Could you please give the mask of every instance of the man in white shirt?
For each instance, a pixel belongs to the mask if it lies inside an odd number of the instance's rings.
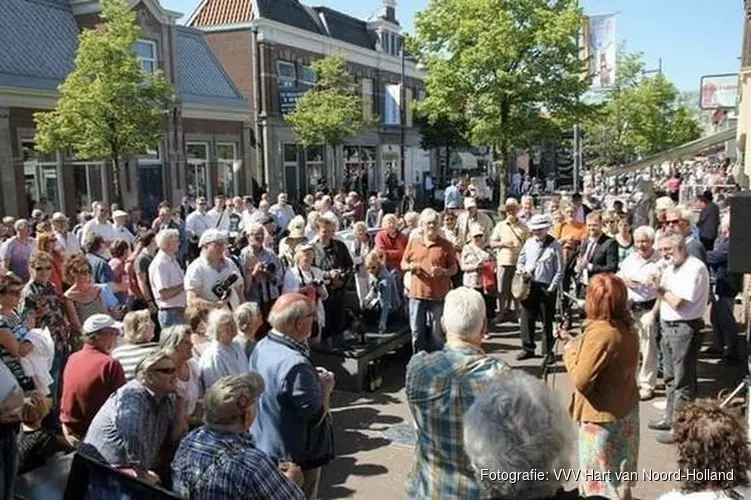
[[[69,220],[62,212],[55,212],[51,219],[53,230],[57,243],[57,248],[66,256],[72,255],[76,253],[80,252],[80,243],[73,233],[69,231]]]
[[[689,256],[684,237],[679,234],[667,234],[659,239],[658,248],[667,266],[660,277],[653,276],[652,282],[656,287],[655,293],[659,307],[660,322],[662,337],[660,346],[663,356],[664,381],[666,389],[666,406],[664,419],[648,423],[651,429],[666,431],[671,429],[675,408],[686,405],[695,399],[697,390],[697,372],[698,356],[702,341],[703,316],[709,300],[710,284],[707,267],[699,259]],[[673,443],[672,436],[668,433],[659,435],[656,440],[665,444]]]
[[[321,200],[321,207],[320,216],[327,219],[331,221],[334,226],[334,233],[337,233],[340,229],[340,224],[339,219],[335,212],[332,209],[333,204],[331,198],[328,196],[324,196]]]
[[[276,218],[277,227],[281,230],[286,229],[289,223],[295,215],[293,208],[288,203],[288,197],[286,193],[282,193],[278,195],[278,203],[270,207],[270,213]]]
[[[128,217],[127,213],[118,209],[117,211],[113,212],[113,229],[116,235],[116,239],[121,239],[127,241],[131,248],[134,240],[133,235],[126,226]]]
[[[204,197],[198,197],[196,200],[196,210],[190,213],[187,217],[185,225],[189,243],[189,259],[193,259],[199,255],[199,249],[198,244],[201,237],[205,231],[213,227],[213,222],[211,217],[206,210],[206,201]]]
[[[214,199],[214,206],[208,213],[212,220],[212,227],[218,230],[228,232],[230,227],[230,221],[229,214],[225,206],[225,197],[222,195],[217,195]]]
[[[82,229],[80,236],[80,242],[85,241],[88,234],[93,233],[99,235],[103,240],[106,247],[112,242],[118,237],[112,225],[107,219],[107,208],[100,202],[95,202],[93,205],[94,218],[85,224]]]
[[[149,266],[148,273],[151,288],[158,310],[158,321],[162,329],[183,323],[184,312],[187,304],[184,283],[185,276],[178,262],[176,255],[180,245],[179,231],[175,229],[164,229],[157,234],[155,238],[159,251]]]
[[[660,265],[661,259],[659,252],[654,250],[655,231],[650,226],[641,226],[634,231],[633,238],[636,251],[628,256],[622,263],[617,276],[622,279],[628,289],[628,297],[631,310],[634,316],[639,334],[642,363],[637,379],[640,388],[639,392],[641,400],[648,400],[653,398],[657,380],[657,365],[658,353],[656,319],[654,312],[656,298],[655,289],[650,280],[652,276],[660,273],[662,269]]]
[[[187,301],[191,304],[196,304],[211,308],[224,308],[229,304],[234,308],[244,301],[244,283],[241,273],[233,261],[225,256],[227,241],[226,233],[213,228],[204,232],[200,239],[201,255],[188,266],[185,274],[184,285]],[[224,298],[216,295],[216,285],[224,283],[229,284],[229,292]],[[236,275],[234,280],[230,285],[228,281],[231,275]]]
[[[270,217],[274,217],[270,210],[270,205],[268,200],[262,199],[259,203],[257,210],[251,214],[250,219],[250,223],[264,224],[264,221]]]

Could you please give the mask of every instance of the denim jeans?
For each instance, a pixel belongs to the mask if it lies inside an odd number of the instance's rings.
[[[159,324],[162,329],[172,326],[179,325],[184,323],[184,309],[179,309],[175,309],[161,310],[158,311],[158,320]]]
[[[730,297],[717,296],[712,302],[710,316],[714,332],[713,346],[719,349],[724,349],[727,355],[733,356],[737,355],[738,347],[738,326],[734,315],[735,299]]]
[[[410,298],[409,303],[409,315],[412,338],[413,353],[424,351],[431,352],[439,350],[443,347],[444,339],[440,321],[442,316],[444,303],[443,301],[429,300]]]
[[[665,419],[672,423],[675,409],[691,402],[696,398],[697,390],[697,373],[698,357],[702,341],[702,320],[695,320],[687,322],[668,322],[662,321],[661,326],[662,330],[661,349],[663,356],[664,381],[666,389],[666,402]]]

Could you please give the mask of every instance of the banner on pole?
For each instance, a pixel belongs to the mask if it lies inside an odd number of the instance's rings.
[[[589,66],[592,79],[592,88],[596,90],[608,89],[614,85],[616,76],[617,46],[615,26],[616,18],[615,14],[588,16],[588,26],[585,30],[585,42],[587,46],[586,53],[589,57]]]
[[[700,100],[700,108],[704,110],[713,109],[730,109],[735,108],[738,94],[739,79],[737,74],[725,74],[721,75],[707,75],[701,77]]]

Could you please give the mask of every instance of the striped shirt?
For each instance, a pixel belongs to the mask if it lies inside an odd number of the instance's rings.
[[[113,358],[120,362],[124,370],[126,381],[129,382],[135,378],[135,371],[139,362],[151,353],[156,352],[159,348],[159,344],[154,342],[148,342],[141,344],[124,344],[114,349],[111,354]]]

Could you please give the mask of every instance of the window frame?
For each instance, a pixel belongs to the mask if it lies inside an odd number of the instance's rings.
[[[239,193],[238,178],[234,169],[235,162],[239,160],[238,155],[238,144],[235,142],[217,142],[215,145],[215,153],[217,168],[217,184],[219,184],[221,171],[220,167],[223,168],[229,168],[232,174],[232,183],[231,187],[233,191],[232,195],[235,196]],[[232,151],[232,158],[229,159],[225,158],[220,158],[219,151],[220,147],[226,147],[231,145]],[[224,191],[225,196],[229,196],[230,193]]]
[[[308,88],[309,89],[314,88],[317,82],[317,74],[311,67],[307,66],[301,66],[300,70],[298,73],[298,82],[300,87]],[[309,77],[312,75],[313,79],[312,80],[304,78],[305,75]]]
[[[142,70],[146,72],[151,74],[155,73],[158,68],[158,49],[157,42],[153,40],[138,38],[135,44],[142,44],[149,45],[152,49],[152,53],[153,57],[149,58],[141,55],[136,52],[137,61]],[[150,70],[144,69],[143,61],[152,63],[152,69]]]
[[[298,74],[297,67],[295,63],[287,60],[279,59],[278,58],[276,70],[277,86],[281,88],[292,88],[296,87]],[[281,71],[280,71],[282,67],[292,68],[292,76],[283,75]],[[289,82],[292,83],[288,85],[281,82]]]

